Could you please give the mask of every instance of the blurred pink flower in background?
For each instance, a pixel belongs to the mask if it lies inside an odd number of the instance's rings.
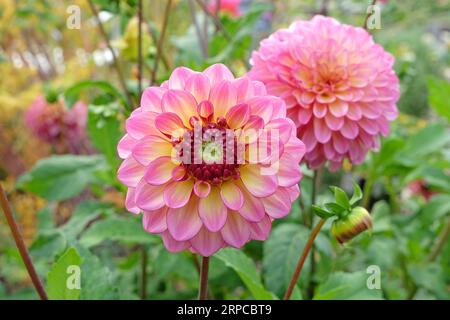
[[[242,15],[242,13],[240,9],[241,0],[210,0],[207,8],[209,12],[213,14],[220,13],[226,13],[233,17],[238,17]]]
[[[63,103],[58,101],[51,103],[47,102],[45,98],[41,96],[34,101],[26,112],[25,117],[25,122],[28,128],[40,139],[57,147],[64,148],[66,143],[69,151],[77,153],[81,142],[85,137],[85,133],[87,118],[87,107],[83,102],[78,102],[70,109],[66,109]]]
[[[344,159],[348,158],[351,163],[358,164],[363,161],[368,150],[379,148],[379,136],[389,134],[389,122],[397,118],[396,103],[400,96],[399,81],[393,69],[394,57],[373,41],[372,36],[363,29],[339,23],[335,19],[316,15],[311,21],[296,21],[287,29],[279,30],[261,42],[260,49],[252,54],[253,67],[249,74],[252,79],[262,81],[266,85],[268,93],[283,98],[286,102],[288,115],[298,126],[298,137],[305,143],[307,151],[304,159],[314,170],[329,161],[330,170],[334,171],[339,169]]]
[[[265,240],[270,232],[272,221],[288,214],[292,203],[299,195],[298,183],[302,177],[299,165],[305,151],[304,145],[296,136],[295,124],[286,117],[286,108],[282,99],[268,95],[263,84],[246,77],[235,79],[227,67],[218,63],[199,73],[183,67],[175,69],[169,80],[158,87],[147,88],[142,95],[141,104],[126,121],[126,134],[118,144],[118,154],[124,160],[118,171],[118,179],[128,187],[126,205],[128,210],[137,214],[143,211],[143,227],[150,233],[160,234],[167,249],[173,252],[189,249],[204,256],[210,256],[224,246],[240,247],[251,240]],[[279,139],[275,142],[280,151],[280,157],[274,158],[270,151],[266,157],[253,162],[249,160],[250,149],[265,140],[261,135],[242,144],[241,133],[251,129],[258,130],[266,129],[279,132]],[[200,149],[203,153],[198,164],[193,161],[196,154],[193,136],[205,136],[209,128],[220,134],[213,142],[206,140],[201,142]],[[262,174],[262,170],[268,167],[269,158],[279,165],[278,171]],[[239,146],[243,146],[245,162],[238,161]],[[230,163],[228,150],[234,150]],[[267,140],[274,139],[272,135],[267,135]]]

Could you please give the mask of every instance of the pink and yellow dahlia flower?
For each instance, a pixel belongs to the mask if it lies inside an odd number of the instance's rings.
[[[245,77],[236,79],[224,65],[216,64],[199,73],[183,67],[175,69],[169,80],[158,87],[149,87],[143,93],[140,105],[126,121],[126,134],[118,144],[118,154],[124,160],[118,171],[118,179],[128,187],[126,202],[127,209],[136,214],[143,212],[143,227],[150,233],[160,234],[167,249],[173,252],[189,249],[204,256],[210,256],[224,246],[240,247],[251,240],[265,240],[270,232],[272,220],[283,217],[289,213],[292,203],[299,194],[298,182],[301,178],[299,163],[305,151],[304,145],[296,136],[294,123],[286,117],[286,108],[283,100],[267,94],[264,84]]]
[[[298,126],[298,137],[305,143],[307,152],[304,160],[313,168],[318,168],[329,160],[330,170],[337,170],[346,157],[354,164],[362,163],[368,150],[379,148],[379,136],[389,134],[389,122],[397,117],[396,103],[399,98],[399,81],[393,69],[394,57],[373,41],[372,36],[363,29],[339,23],[335,19],[316,15],[311,21],[296,21],[287,29],[279,30],[261,42],[260,49],[252,54],[253,67],[249,74],[252,79],[262,81],[266,86],[268,93],[281,97],[286,101],[288,115]]]

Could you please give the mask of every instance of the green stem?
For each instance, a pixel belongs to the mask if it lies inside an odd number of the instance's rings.
[[[314,241],[319,232],[326,221],[325,219],[321,219],[312,232],[304,248],[295,270],[283,299],[285,300],[289,300],[291,296],[300,274],[304,264],[309,252],[313,246]]]
[[[202,257],[202,262],[200,274],[199,294],[198,297],[199,300],[205,300],[207,299],[208,285],[208,281],[209,261],[209,257]]]
[[[368,208],[369,204],[371,195],[374,182],[372,178],[368,177],[364,185],[363,192],[363,198],[361,204],[363,208],[370,209]]]

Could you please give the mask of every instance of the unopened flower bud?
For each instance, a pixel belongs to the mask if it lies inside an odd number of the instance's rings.
[[[372,221],[371,217],[369,213],[365,208],[361,207],[356,207],[345,217],[340,219],[334,220],[332,226],[331,231],[333,235],[337,240],[340,244],[347,242],[356,236],[364,231],[372,228]]]

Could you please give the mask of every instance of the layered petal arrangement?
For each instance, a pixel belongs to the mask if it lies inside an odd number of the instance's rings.
[[[69,110],[65,108],[63,103],[59,101],[52,103],[47,102],[44,97],[37,97],[28,109],[25,115],[25,122],[27,126],[37,137],[46,142],[53,144],[58,144],[67,142],[71,145],[75,145],[85,137],[85,133],[87,118],[87,107],[83,102],[78,102]]]
[[[314,170],[328,161],[330,170],[334,171],[340,168],[344,159],[349,159],[351,163],[357,164],[363,161],[368,150],[379,148],[379,136],[389,134],[389,122],[397,117],[396,103],[400,96],[399,81],[393,69],[394,57],[373,41],[372,36],[363,29],[339,23],[335,19],[316,15],[311,21],[296,21],[287,29],[279,30],[261,42],[261,47],[251,55],[253,67],[249,74],[252,79],[262,81],[266,86],[268,93],[283,98],[286,103],[288,116],[295,122],[298,128],[298,137],[305,143],[307,151],[304,159]]]
[[[224,65],[216,64],[199,73],[183,67],[175,69],[169,80],[158,87],[147,88],[143,93],[140,107],[136,109],[126,121],[126,134],[118,144],[118,154],[124,160],[118,171],[118,179],[128,187],[126,202],[127,209],[136,214],[143,212],[143,225],[146,231],[161,235],[166,248],[173,252],[189,249],[204,256],[209,256],[225,246],[240,247],[251,240],[265,240],[270,232],[272,221],[288,214],[292,203],[299,195],[298,183],[302,177],[299,164],[305,152],[305,146],[296,136],[295,124],[286,117],[286,107],[282,99],[267,94],[264,84],[245,77],[235,79],[231,72]]]

